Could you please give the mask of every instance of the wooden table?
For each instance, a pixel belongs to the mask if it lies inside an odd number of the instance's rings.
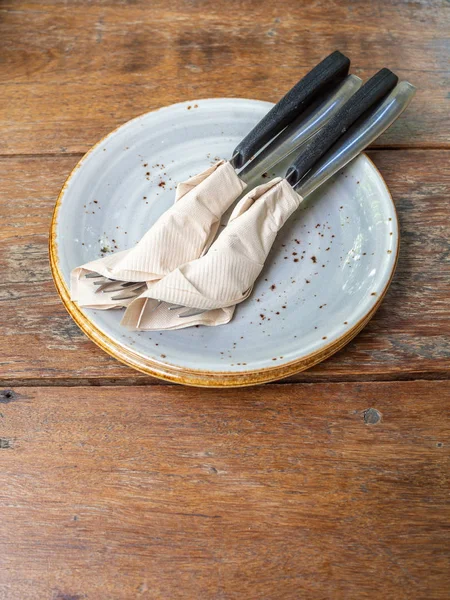
[[[450,586],[448,477],[449,461],[449,335],[450,110],[449,59],[450,4],[444,0],[401,1],[195,0],[46,0],[4,0],[0,3],[1,119],[0,271],[1,275],[0,438],[0,599],[58,600],[154,598],[169,599],[448,599]],[[331,359],[286,381],[255,388],[220,391],[172,386],[134,372],[105,355],[78,330],[61,305],[51,279],[46,249],[52,206],[69,171],[92,144],[116,126],[145,111],[189,98],[240,96],[276,101],[305,71],[336,47],[352,57],[352,71],[364,78],[386,65],[420,89],[409,110],[370,153],[391,189],[400,216],[402,241],[398,271],[383,305],[367,328],[350,344]]]

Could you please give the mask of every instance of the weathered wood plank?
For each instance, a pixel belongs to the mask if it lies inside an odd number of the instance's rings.
[[[293,378],[299,381],[369,378],[447,377],[449,362],[449,299],[450,295],[448,198],[450,190],[450,153],[435,151],[376,151],[371,154],[389,184],[399,212],[402,235],[400,260],[394,281],[382,306],[368,327],[346,348],[329,360]],[[2,382],[24,382],[38,379],[70,382],[80,378],[87,382],[120,380],[149,382],[148,378],[121,365],[106,355],[84,336],[66,313],[55,291],[49,269],[47,250],[47,238],[52,208],[60,186],[76,161],[74,157],[48,157],[44,158],[10,158],[0,160],[0,171],[4,183],[0,196],[0,211],[2,222],[0,229],[0,293],[3,340],[0,351],[0,377]]]
[[[3,134],[0,141],[0,154],[83,152],[113,128],[132,117],[151,109],[191,98],[218,96],[243,96],[275,101],[305,72],[330,51],[339,48],[352,58],[354,72],[365,78],[383,66],[389,66],[420,89],[407,114],[378,143],[384,146],[449,147],[449,119],[450,9],[444,0],[424,0],[419,3],[381,0],[374,4],[359,0],[350,3],[317,1],[313,3],[292,0],[235,2],[224,0],[205,2],[169,0],[122,2],[30,2],[10,0],[2,3],[0,25],[3,64],[0,79],[0,122]]]
[[[448,493],[449,437],[444,404],[450,400],[449,382],[400,382],[363,384],[302,384],[219,391],[189,389],[173,386],[110,388],[18,388],[0,396],[0,533],[2,544],[0,567],[0,595],[3,599],[164,598],[235,598],[296,599],[300,598],[431,600],[448,599],[450,550]]]

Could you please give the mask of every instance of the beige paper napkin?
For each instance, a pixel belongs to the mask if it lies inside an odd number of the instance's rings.
[[[252,190],[237,204],[226,227],[204,256],[180,266],[160,280],[149,283],[146,291],[128,306],[121,324],[130,328],[149,330],[177,329],[194,325],[217,325],[229,322],[233,315],[235,305],[246,299],[250,293],[253,285],[261,270],[278,232],[292,213],[297,209],[302,200],[285,179],[277,178]],[[185,318],[177,317],[182,310],[169,311],[167,305],[163,304],[157,308],[157,299],[168,303],[207,310],[203,314]]]
[[[71,298],[82,306],[100,309],[118,308],[129,304],[131,300],[111,300],[120,292],[102,293],[95,294],[97,287],[92,279],[86,279],[83,275],[92,271],[115,280],[131,282],[143,281],[150,282],[160,279],[181,265],[199,257],[209,246],[217,233],[221,217],[247,186],[240,180],[231,164],[222,160],[203,172],[178,185],[176,193],[176,202],[157,221],[134,248],[112,254],[74,269],[71,274]]]

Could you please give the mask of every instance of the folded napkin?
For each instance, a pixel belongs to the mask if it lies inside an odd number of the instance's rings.
[[[193,177],[177,186],[175,203],[154,224],[134,248],[112,254],[100,259],[95,260],[74,269],[71,274],[71,298],[82,306],[99,309],[106,309],[127,306],[132,300],[111,300],[118,292],[110,292],[94,293],[98,289],[93,280],[83,277],[90,272],[96,272],[111,279],[129,282],[154,282],[168,274],[178,266],[201,256],[213,241],[219,227],[221,217],[247,186],[240,180],[231,164],[222,160],[200,174]]]
[[[303,200],[285,179],[276,178],[268,183],[256,187],[242,198],[233,211],[226,227],[204,256],[179,266],[159,281],[149,282],[146,290],[128,306],[121,324],[130,328],[146,330],[178,329],[199,324],[204,325],[214,325],[225,324],[231,320],[236,305],[248,297],[257,278],[279,230]],[[169,311],[166,304],[158,305],[158,301],[207,310],[199,315],[181,318],[177,315],[184,309]]]

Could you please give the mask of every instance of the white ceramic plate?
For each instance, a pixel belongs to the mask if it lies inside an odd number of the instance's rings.
[[[86,334],[106,351],[127,364],[144,372],[181,383],[210,386],[247,385],[276,379],[306,368],[329,356],[352,338],[368,321],[381,301],[394,272],[399,242],[396,212],[388,190],[379,172],[366,156],[362,155],[307,200],[281,231],[250,298],[239,306],[231,323],[217,327],[199,327],[167,332],[130,332],[120,327],[121,311],[101,311],[80,309],[70,301],[68,290],[70,270],[107,252],[131,247],[172,203],[176,183],[203,170],[219,158],[228,158],[237,144],[271,107],[271,103],[242,99],[207,99],[176,104],[138,117],[114,131],[95,146],[80,162],[69,177],[58,198],[52,225],[50,249],[52,268],[58,291],[69,312]]]

